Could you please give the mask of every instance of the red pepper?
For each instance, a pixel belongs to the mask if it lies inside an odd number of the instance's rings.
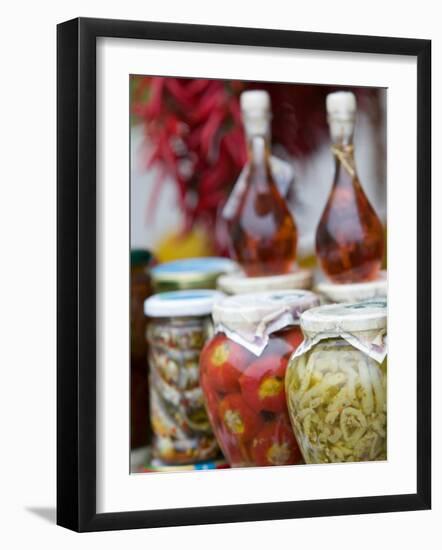
[[[269,466],[293,464],[298,464],[302,462],[302,456],[290,425],[281,418],[271,423],[267,423],[255,437],[251,443],[251,452],[254,463],[259,466]]]
[[[222,400],[219,407],[219,416],[223,425],[231,435],[236,436],[239,442],[244,442],[250,440],[259,430],[262,424],[262,420],[244,401],[241,394],[237,393],[229,395]]]
[[[286,406],[284,380],[287,361],[276,355],[269,355],[261,358],[252,363],[246,370],[239,380],[242,394],[244,400],[251,408],[257,412],[265,411],[276,412],[281,412],[286,410]]]
[[[219,392],[229,393],[239,391],[239,377],[246,367],[253,355],[238,344],[230,340],[223,334],[217,334],[202,350],[200,358],[201,372],[205,374],[210,385]]]

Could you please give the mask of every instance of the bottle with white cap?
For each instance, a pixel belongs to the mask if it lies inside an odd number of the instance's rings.
[[[246,174],[244,180],[244,190],[240,193],[229,217],[229,230],[232,255],[240,264],[248,276],[274,275],[287,273],[292,270],[296,257],[297,231],[295,223],[286,201],[276,185],[270,162],[270,98],[266,92],[259,90],[244,92],[241,97],[241,105],[248,144],[248,161]]]
[[[331,150],[335,160],[335,171],[332,189],[318,226],[316,234],[316,252],[322,269],[329,280],[335,283],[357,283],[376,280],[379,275],[384,252],[384,234],[382,224],[364,192],[358,177],[355,164],[353,140],[357,108],[355,95],[350,92],[340,91],[329,94],[326,99],[326,105],[332,145]]]
[[[242,93],[240,101],[244,129],[248,144],[255,135],[263,135],[270,146],[271,140],[271,121],[272,115],[269,94],[263,90],[250,90]],[[291,164],[288,162],[271,154],[269,162],[273,178],[282,197],[288,197],[294,181],[294,172]],[[222,211],[222,217],[228,221],[234,217],[240,199],[246,187],[246,183],[248,171],[248,163],[246,163],[238,178],[228,199]]]

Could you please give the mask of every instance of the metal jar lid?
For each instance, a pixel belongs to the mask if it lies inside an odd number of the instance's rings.
[[[151,275],[153,284],[156,291],[188,289],[205,288],[215,288],[217,278],[224,273],[231,273],[238,269],[237,264],[231,260],[226,258],[210,257],[202,257],[200,258],[191,258],[173,261],[159,264],[151,270]]]
[[[222,293],[212,290],[185,290],[181,291],[165,292],[150,297],[144,303],[144,312],[146,316],[154,318],[161,317],[197,317],[211,314],[213,305],[224,296]]]

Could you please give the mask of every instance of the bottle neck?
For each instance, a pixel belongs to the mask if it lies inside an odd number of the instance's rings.
[[[334,145],[338,146],[340,145],[344,146],[353,144],[353,137],[354,133],[355,121],[354,115],[347,114],[349,115],[335,116],[328,116],[328,121],[330,132],[331,139]]]
[[[268,166],[268,162],[270,155],[270,146],[269,141],[266,136],[256,135],[252,136],[248,140],[248,155],[249,163],[252,169],[259,170],[266,170]]]
[[[339,143],[338,145],[332,145],[331,150],[335,159],[335,169],[334,186],[352,184],[358,179],[354,157],[354,148],[352,143],[346,144]]]
[[[271,115],[267,112],[262,112],[258,113],[247,113],[243,114],[243,119],[247,142],[248,154],[249,174],[248,181],[258,192],[265,193],[274,185],[270,164],[271,147],[270,126]]]
[[[268,141],[262,136],[255,136],[250,140],[249,151],[249,166],[247,182],[259,193],[268,193],[275,185],[272,175],[269,159],[270,157],[270,151]]]
[[[354,127],[354,120],[329,119],[330,130],[332,141],[331,150],[335,159],[335,185],[339,184],[340,182],[357,179],[356,168],[354,157],[354,147],[353,143]]]
[[[261,113],[243,113],[243,121],[249,155],[250,155],[254,138],[259,137],[264,139],[266,150],[270,151],[271,136],[270,123],[271,118],[270,113],[259,112]]]

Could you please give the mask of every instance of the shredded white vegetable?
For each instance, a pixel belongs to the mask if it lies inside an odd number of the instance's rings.
[[[295,433],[306,463],[317,463],[353,461],[386,460],[387,417],[386,391],[387,387],[386,360],[381,365],[340,338],[321,341],[304,355],[292,359],[286,372],[286,391],[289,410]]]

